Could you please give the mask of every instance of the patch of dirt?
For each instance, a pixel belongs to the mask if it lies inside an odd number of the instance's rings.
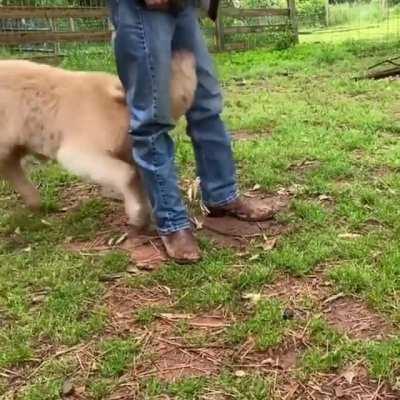
[[[347,370],[337,374],[319,374],[312,377],[308,382],[288,381],[278,389],[276,393],[281,399],[290,400],[380,400],[396,400],[400,398],[400,392],[394,391],[386,385],[382,383],[372,381],[368,376],[366,368],[362,364],[348,367],[352,370]]]
[[[110,320],[107,330],[109,334],[116,335],[133,334],[137,337],[141,337],[142,347],[147,356],[131,371],[134,379],[155,376],[161,379],[172,381],[184,377],[217,374],[222,366],[228,350],[220,345],[213,345],[218,336],[231,323],[228,317],[221,313],[192,315],[193,314],[162,313],[151,323],[145,327],[138,324],[136,320],[135,312],[146,307],[159,307],[165,309],[171,308],[174,304],[173,297],[168,288],[161,287],[148,289],[131,288],[120,285],[109,286],[103,302],[107,305]],[[207,344],[197,345],[186,342],[188,337],[197,338],[204,337]],[[180,323],[185,323],[185,335],[177,334]]]
[[[325,281],[322,273],[317,273],[302,279],[286,275],[278,277],[274,283],[263,287],[261,298],[274,298],[281,301],[295,311],[301,311],[302,307],[301,302],[306,299],[311,300],[315,307],[321,310],[328,323],[338,330],[355,339],[371,339],[380,340],[386,338],[394,331],[394,327],[379,314],[371,310],[362,302],[354,298],[344,296],[343,293],[333,293],[330,283]]]
[[[293,307],[297,307],[301,301],[307,298],[317,303],[322,302],[329,294],[331,284],[323,280],[323,276],[320,274],[315,274],[301,279],[288,275],[280,275],[273,284],[264,286],[262,293],[262,296],[266,298],[275,298]]]
[[[249,222],[243,221],[227,216],[228,217],[216,218],[204,217],[199,219],[203,229],[203,235],[212,240],[222,247],[230,247],[242,250],[248,246],[253,240],[261,239],[265,236],[272,237],[276,237],[288,232],[290,228],[273,218],[269,220],[261,222]],[[261,207],[267,207],[274,210],[278,213],[288,208],[289,199],[289,195],[276,195],[262,194],[255,190],[248,193],[245,196],[251,197],[253,201]]]
[[[76,183],[70,184],[61,190],[60,191],[60,198],[62,206],[61,211],[66,212],[76,208],[85,201],[95,198],[101,197],[101,190],[98,186],[87,183],[81,182]]]
[[[325,310],[325,315],[329,323],[335,328],[353,338],[358,339],[382,339],[388,336],[392,332],[393,328],[385,319],[375,312],[368,309],[367,306],[358,300],[350,297],[343,297],[329,304],[329,308]]]
[[[168,308],[173,306],[173,298],[168,288],[161,287],[155,288],[130,288],[124,285],[116,284],[109,287],[102,301],[106,305],[110,319],[108,330],[120,334],[136,332],[142,329],[136,322],[136,317],[135,312],[146,307],[157,307]]]
[[[320,167],[321,163],[320,161],[314,160],[308,160],[306,159],[293,164],[289,166],[289,170],[297,174],[301,175],[308,172],[316,170]]]
[[[67,243],[66,247],[70,250],[86,254],[107,251],[113,249],[119,249],[127,252],[137,267],[145,269],[152,269],[156,268],[168,260],[161,241],[155,232],[139,232],[128,225],[122,206],[115,209],[106,219],[103,224],[108,228],[102,232],[98,232],[97,236],[93,241]],[[197,220],[202,228],[198,230],[199,235],[207,238],[224,248],[229,247],[240,250],[244,249],[256,240],[262,240],[266,237],[276,237],[288,232],[289,227],[279,222],[273,218],[265,222],[253,223],[239,220],[229,217],[216,218],[198,217]],[[288,207],[290,196],[286,194],[269,195],[253,191],[246,194],[263,207],[267,206],[279,213]]]
[[[289,372],[295,368],[298,359],[304,347],[302,343],[297,341],[294,336],[291,341],[289,340],[279,346],[270,348],[266,351],[251,351],[254,346],[251,340],[249,341],[241,348],[239,353],[235,356],[234,361],[237,362],[237,367],[239,367],[243,370],[254,369],[268,373],[272,370],[276,370]]]
[[[110,228],[103,232],[98,232],[97,236],[93,241],[75,242],[66,244],[67,249],[83,254],[105,252],[117,249],[125,251],[128,253],[131,259],[138,268],[149,269],[153,269],[165,262],[168,258],[165,252],[160,238],[153,232],[140,232],[128,225],[127,220],[122,211],[116,212],[112,221],[103,223]],[[117,236],[114,232],[118,232]]]
[[[391,166],[379,165],[381,166],[376,166],[371,169],[371,174],[373,177],[380,178],[384,178],[389,176],[395,172],[397,171],[395,169],[390,167]]]
[[[254,140],[265,139],[272,136],[273,133],[271,129],[271,131],[256,132],[251,132],[243,130],[238,130],[240,131],[236,131],[232,132],[232,136],[234,141],[243,141]]]
[[[161,314],[159,319],[151,325],[146,346],[149,357],[142,365],[138,366],[136,378],[155,376],[162,380],[174,381],[183,377],[204,376],[209,376],[218,374],[233,351],[225,347],[219,342],[219,334],[223,332],[230,322],[225,315],[216,313],[211,315]],[[186,326],[184,335],[178,333],[179,325],[183,322]],[[194,342],[188,339],[192,338]],[[200,342],[196,341],[201,338]]]
[[[139,377],[152,376],[156,376],[161,379],[169,381],[174,381],[184,377],[205,376],[209,376],[218,374],[221,368],[225,354],[225,349],[205,348],[200,347],[194,348],[184,346],[176,340],[172,340],[168,338],[158,337],[153,342],[154,350],[152,364],[154,369],[148,370],[146,367],[142,373],[139,372]]]

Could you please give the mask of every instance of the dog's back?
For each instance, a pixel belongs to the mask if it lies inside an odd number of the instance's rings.
[[[118,147],[126,134],[129,120],[124,99],[123,89],[117,77],[109,74],[93,72],[78,72],[68,71],[58,68],[22,60],[0,61],[0,145],[3,149],[14,146],[25,147],[27,151],[54,158],[58,149],[63,142],[71,140],[79,141],[82,145],[101,146],[110,151],[114,150],[114,145]],[[114,143],[110,143],[110,136],[114,139]]]

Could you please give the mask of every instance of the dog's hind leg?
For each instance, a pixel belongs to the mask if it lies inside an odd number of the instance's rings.
[[[125,205],[125,209],[131,224],[137,227],[143,227],[150,223],[150,214],[143,193],[142,185],[139,177],[133,166],[108,154],[99,152],[83,152],[74,147],[70,147],[62,146],[57,155],[57,159],[66,169],[75,174],[84,178],[88,178],[92,181],[102,186],[111,187],[120,193],[123,197]]]
[[[14,188],[20,195],[27,206],[32,209],[35,210],[39,209],[41,205],[40,196],[38,191],[33,185],[26,177],[23,169],[21,165],[21,155],[16,152],[13,154],[8,156],[4,159],[0,160],[0,175],[11,183]]]

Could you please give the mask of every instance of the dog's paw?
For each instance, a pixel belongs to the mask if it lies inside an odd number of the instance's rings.
[[[139,229],[148,228],[151,224],[151,219],[149,216],[145,216],[141,215],[135,216],[130,215],[128,219],[128,224],[134,227]]]
[[[136,228],[142,229],[147,227],[150,226],[150,225],[152,221],[151,216],[147,207],[140,207],[136,208],[136,207],[133,209],[127,210],[128,220],[128,224]]]
[[[39,212],[42,208],[42,204],[39,192],[35,189],[33,187],[29,194],[24,194],[23,199],[26,205],[31,211],[35,212]]]

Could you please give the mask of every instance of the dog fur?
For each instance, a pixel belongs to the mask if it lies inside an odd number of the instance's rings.
[[[150,221],[150,207],[131,156],[132,145],[131,138],[128,134],[130,118],[122,85],[115,75],[97,72],[75,72],[28,61],[16,60],[0,60],[0,176],[9,181],[31,209],[40,208],[40,197],[38,191],[26,177],[21,165],[22,158],[30,153],[42,158],[56,160],[66,169],[76,175],[119,193],[123,198],[127,215],[131,224],[141,228]],[[187,52],[178,52],[173,55],[171,66],[171,115],[175,121],[185,114],[192,104],[197,83],[194,56]]]

